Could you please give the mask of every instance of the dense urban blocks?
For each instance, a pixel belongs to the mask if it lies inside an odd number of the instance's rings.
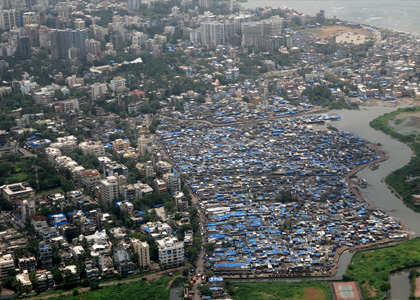
[[[199,198],[205,217],[204,227],[206,242],[214,244],[216,248],[206,256],[206,267],[211,269],[214,273],[229,276],[251,276],[259,274],[263,276],[326,276],[334,273],[338,254],[347,247],[361,246],[408,236],[393,219],[384,213],[369,206],[355,197],[346,178],[351,170],[379,158],[362,139],[345,132],[313,129],[309,118],[298,117],[278,120],[267,120],[253,123],[214,127],[208,124],[195,124],[190,127],[179,125],[177,121],[169,119],[163,120],[159,129],[159,136],[174,164],[174,169],[188,177],[187,182]]]

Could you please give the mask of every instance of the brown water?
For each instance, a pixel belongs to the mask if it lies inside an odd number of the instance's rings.
[[[414,232],[415,237],[420,236],[420,214],[413,211],[409,208],[389,190],[382,180],[391,172],[400,168],[407,164],[410,160],[413,153],[411,149],[406,145],[390,137],[379,131],[374,130],[369,126],[369,122],[378,116],[395,110],[398,108],[377,106],[373,107],[365,108],[359,111],[347,111],[343,110],[330,112],[342,115],[342,120],[331,123],[336,128],[350,132],[371,142],[383,144],[383,149],[391,155],[388,160],[381,162],[379,168],[373,171],[368,168],[359,172],[358,176],[366,179],[369,184],[367,188],[362,190],[362,194],[367,202],[392,216],[407,225],[410,230]]]
[[[420,214],[415,212],[410,209],[390,191],[382,180],[385,177],[391,172],[402,167],[408,163],[413,153],[409,147],[370,127],[369,122],[379,116],[397,109],[390,107],[371,107],[358,111],[331,111],[342,116],[341,121],[331,123],[336,128],[353,133],[371,142],[380,143],[383,145],[383,149],[388,152],[390,156],[388,160],[381,163],[378,169],[374,171],[367,168],[359,172],[357,175],[366,179],[370,185],[361,191],[367,202],[384,211],[398,220],[402,221],[410,230],[414,232],[415,237],[420,236]],[[390,277],[391,291],[391,300],[405,300],[409,298],[410,294],[410,282],[408,277],[410,269],[405,270],[393,273]],[[339,263],[340,267],[337,275],[342,275],[352,256],[346,255]]]
[[[403,270],[391,273],[390,278],[391,289],[389,295],[388,299],[397,300],[408,300],[411,292],[411,287],[410,283],[409,274],[411,270],[417,270],[420,268],[409,268]]]

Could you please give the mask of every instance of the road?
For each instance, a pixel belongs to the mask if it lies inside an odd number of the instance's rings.
[[[205,262],[204,258],[205,254],[204,246],[205,242],[204,230],[205,224],[204,214],[203,214],[200,206],[199,203],[198,197],[192,191],[188,185],[188,187],[189,191],[192,198],[192,202],[194,206],[198,209],[200,216],[200,231],[199,231],[202,235],[201,248],[199,251],[196,262],[196,274],[197,280],[194,286],[194,295],[193,300],[201,300],[201,297],[199,296],[198,289],[199,284],[201,284],[201,276],[206,273],[205,272]]]
[[[174,119],[185,122],[200,123],[208,124],[213,127],[223,127],[244,124],[259,122],[263,121],[272,120],[284,119],[288,118],[297,117],[308,115],[315,115],[325,113],[330,110],[323,108],[316,108],[316,109],[299,113],[293,115],[271,116],[267,118],[262,119],[258,119],[240,120],[232,122],[226,123],[225,122],[219,123],[214,123],[210,121],[201,119],[177,119],[173,117],[164,115],[159,118],[163,119],[167,119],[174,120]],[[162,147],[162,151],[165,152],[163,145]]]

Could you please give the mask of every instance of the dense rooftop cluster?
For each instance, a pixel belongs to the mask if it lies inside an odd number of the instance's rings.
[[[324,274],[334,267],[335,251],[342,246],[372,243],[388,238],[400,238],[406,235],[392,218],[357,199],[351,190],[346,177],[353,168],[380,158],[359,137],[340,131],[313,130],[306,117],[299,117],[212,128],[209,124],[196,124],[189,128],[181,128],[175,121],[163,120],[158,133],[169,155],[174,162],[174,168],[188,177],[188,183],[199,198],[201,206],[206,216],[205,232],[207,241],[215,244],[216,250],[208,258],[209,265],[215,272],[224,274],[277,273],[285,274],[298,272]]]
[[[236,1],[192,0],[154,1],[27,1],[2,1],[0,13],[0,193],[0,280],[3,288],[20,293],[40,292],[58,287],[71,288],[79,284],[97,286],[97,280],[186,265],[186,271],[208,270],[213,298],[227,297],[218,277],[211,277],[212,273],[234,275],[281,274],[329,275],[334,272],[338,253],[345,247],[372,244],[406,236],[399,225],[382,212],[370,207],[355,196],[349,176],[358,167],[380,159],[364,140],[342,131],[320,129],[320,124],[341,118],[326,112],[326,108],[352,108],[369,103],[394,103],[420,97],[419,76],[415,68],[419,61],[420,40],[404,33],[387,32],[374,27],[337,20],[326,20],[324,10],[311,17],[286,8],[243,10]],[[195,280],[185,296],[190,297],[195,285]],[[200,262],[206,248],[205,266]]]

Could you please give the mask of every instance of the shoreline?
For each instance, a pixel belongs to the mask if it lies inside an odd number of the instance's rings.
[[[323,274],[319,272],[308,273],[304,275],[302,274],[273,274],[269,273],[257,274],[225,275],[220,275],[225,278],[240,281],[282,280],[302,280],[307,279],[332,281],[337,280],[341,280],[347,266],[351,261],[351,259],[356,252],[376,249],[394,246],[414,238],[414,233],[406,225],[396,218],[392,217],[401,227],[401,228],[407,235],[407,237],[396,239],[392,239],[388,237],[376,242],[367,244],[360,244],[352,247],[346,246],[342,246],[336,249],[334,259],[333,257],[334,266]],[[363,138],[367,146],[379,156],[378,159],[354,168],[347,174],[343,176],[349,183],[349,187],[357,199],[365,203],[370,207],[383,211],[370,203],[367,200],[362,194],[361,190],[357,187],[357,183],[353,182],[351,177],[370,166],[389,160],[390,154],[384,150],[381,144],[375,143]],[[237,125],[243,123],[255,122],[255,120],[243,120],[231,123],[224,123],[220,124],[205,120],[199,120],[181,120],[188,122],[201,122],[215,127]],[[401,103],[395,104],[387,102],[377,102],[382,106],[388,106],[396,107],[402,104],[407,104],[408,99],[404,99]],[[344,263],[340,263],[342,256],[344,252],[349,252],[350,256],[350,261]],[[298,114],[299,115],[314,114],[327,111],[330,112],[330,110],[317,108],[315,111]],[[317,127],[323,127],[323,130],[332,130],[327,127],[333,123],[327,121],[325,125],[311,124]],[[292,117],[290,116],[281,116],[283,117],[268,118],[268,120]],[[193,198],[197,196],[192,192]],[[359,110],[363,110],[363,104]],[[169,117],[162,116],[164,119]],[[166,151],[163,152],[167,155]]]
[[[407,232],[407,237],[399,239],[393,239],[387,238],[377,242],[365,245],[361,244],[353,247],[346,246],[342,246],[336,249],[336,253],[334,257],[334,267],[330,270],[332,274],[310,274],[306,275],[294,274],[269,274],[233,275],[222,275],[223,278],[232,280],[234,282],[257,282],[266,280],[269,281],[285,281],[289,280],[298,281],[307,279],[316,280],[329,281],[342,280],[342,276],[337,277],[338,270],[340,269],[340,259],[343,253],[347,251],[351,254],[351,258],[358,252],[372,250],[394,246],[414,238],[413,232],[403,223],[393,217],[396,222],[401,226],[403,231]],[[352,176],[365,169],[375,164],[388,160],[390,154],[385,151],[377,144],[366,141],[369,148],[375,151],[375,152],[380,158],[371,162],[355,168],[344,177],[348,181],[351,190],[359,200],[365,202],[369,207],[376,208],[363,197],[360,190],[351,179]],[[341,266],[346,268],[348,266]]]
[[[353,24],[357,24],[368,27],[373,27],[378,30],[383,31],[391,31],[396,33],[405,34],[416,37],[420,37],[420,32],[412,31],[409,29],[401,29],[389,28],[385,26],[390,23],[385,21],[385,24],[378,25],[370,24],[366,23],[366,20],[349,20],[347,16],[340,17],[335,14],[344,7],[338,2],[335,6],[342,6],[337,9],[331,9],[335,7],[326,7],[326,4],[318,8],[321,10],[325,10],[326,14],[330,14],[334,17],[326,17],[326,19],[331,20],[335,20],[339,21]],[[307,16],[314,17],[316,12],[305,12],[302,10],[308,11],[306,6],[303,9],[299,6],[296,6],[296,2],[288,1],[289,3],[284,4],[269,0],[265,3],[270,5],[262,5],[253,3],[257,1],[247,0],[242,0],[238,1],[241,6],[242,10],[254,10],[258,8],[286,9],[297,13],[301,13]],[[375,16],[371,15],[367,20],[374,18],[383,19],[385,18],[382,16]],[[412,29],[416,29],[420,27],[413,24]],[[247,2],[249,4],[244,6]],[[343,0],[343,5],[345,3]]]

